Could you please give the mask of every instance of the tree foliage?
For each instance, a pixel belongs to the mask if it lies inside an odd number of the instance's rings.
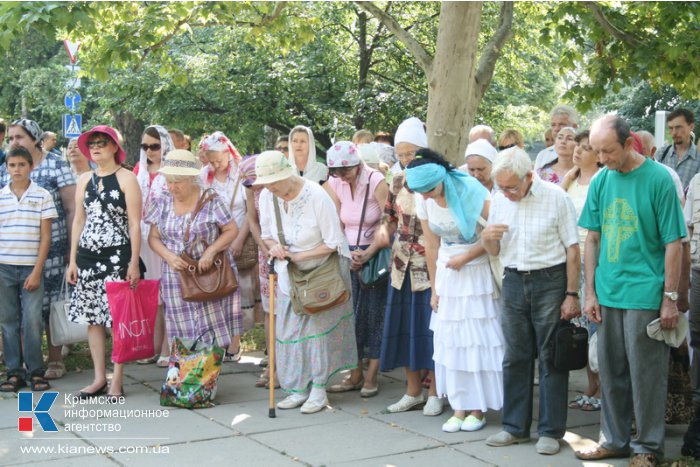
[[[670,85],[685,99],[697,99],[700,95],[700,43],[697,39],[700,34],[700,2],[585,2],[561,2],[548,11],[544,27],[540,30],[541,40],[546,45],[556,38],[562,41],[561,55],[559,68],[561,73],[569,76],[572,81],[567,96],[578,100],[580,109],[587,110],[610,93],[617,93],[626,85],[646,80],[655,91]]]

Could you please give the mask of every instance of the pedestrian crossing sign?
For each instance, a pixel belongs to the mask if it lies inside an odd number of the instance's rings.
[[[74,138],[79,136],[82,132],[82,114],[64,114],[63,123],[64,137],[69,138]]]

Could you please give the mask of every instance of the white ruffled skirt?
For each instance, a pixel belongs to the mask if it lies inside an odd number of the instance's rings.
[[[457,271],[444,267],[449,258],[469,250],[469,245],[442,245],[439,251],[437,263],[436,290],[440,298],[438,312],[432,315],[430,328],[434,333],[434,350],[435,374],[438,395],[447,395],[453,410],[500,410],[503,403],[502,363],[504,354],[504,340],[500,323],[500,302],[493,297],[494,287],[487,256],[480,257]]]

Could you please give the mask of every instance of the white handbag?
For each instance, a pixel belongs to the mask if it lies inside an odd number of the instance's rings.
[[[500,260],[499,256],[493,256],[489,254],[489,263],[494,283],[495,289],[495,297],[497,298],[501,295],[503,276],[504,278],[504,269]],[[484,218],[480,216],[478,220],[479,225],[481,225],[484,229],[487,225],[487,222]]]
[[[61,295],[64,299],[51,304],[49,323],[51,335],[51,342],[53,346],[67,345],[79,342],[84,342],[88,339],[87,334],[88,328],[88,324],[76,324],[68,319],[68,312],[70,304],[70,296],[65,275],[61,289]]]

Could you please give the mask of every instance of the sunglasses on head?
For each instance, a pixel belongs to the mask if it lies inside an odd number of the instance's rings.
[[[145,151],[151,150],[152,151],[157,151],[161,149],[161,144],[156,144],[158,143],[154,144],[142,144],[141,143],[140,148]]]

